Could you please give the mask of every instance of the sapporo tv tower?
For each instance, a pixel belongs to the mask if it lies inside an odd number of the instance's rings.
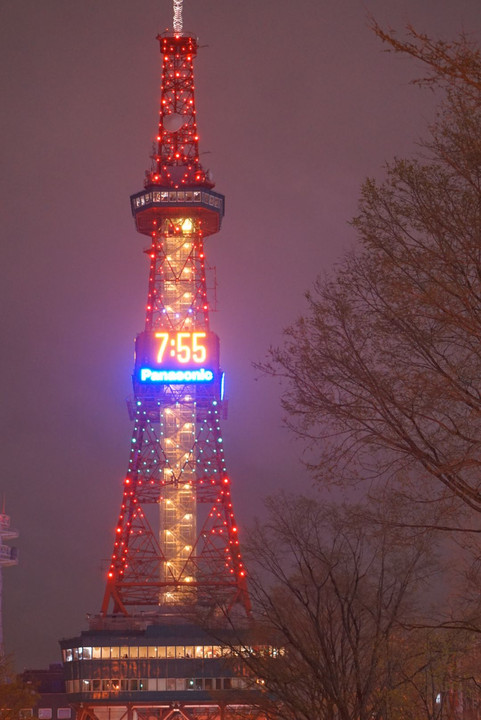
[[[131,416],[134,421],[131,449],[112,555],[101,612],[78,637],[61,641],[68,696],[80,720],[155,720],[232,717],[240,713],[251,716],[256,680],[245,676],[235,657],[248,649],[241,645],[232,649],[234,635],[227,618],[250,618],[249,598],[224,459],[220,423],[223,405],[223,376],[219,362],[219,338],[210,330],[203,239],[219,230],[224,208],[224,197],[213,190],[213,182],[200,164],[195,106],[193,61],[197,51],[197,38],[182,31],[181,0],[174,0],[174,31],[158,37],[163,58],[160,118],[156,152],[143,190],[130,197],[137,230],[150,239],[150,266],[145,328],[136,338]]]

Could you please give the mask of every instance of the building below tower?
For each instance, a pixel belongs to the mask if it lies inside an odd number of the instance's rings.
[[[201,719],[224,720],[241,716],[252,718],[258,714],[254,709],[260,698],[260,688],[255,678],[250,677],[243,668],[242,655],[250,650],[250,646],[239,638],[238,631],[228,627],[208,630],[174,612],[151,619],[119,616],[105,618],[99,615],[91,619],[90,628],[75,638],[61,641],[67,694],[79,720],[190,720]],[[274,654],[275,650],[266,646],[264,652]]]

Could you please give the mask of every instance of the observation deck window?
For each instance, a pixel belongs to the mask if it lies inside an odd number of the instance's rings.
[[[232,650],[229,646],[214,645],[202,645],[190,646],[178,645],[166,646],[162,645],[156,646],[138,645],[126,646],[112,645],[106,646],[83,646],[75,648],[67,648],[63,650],[63,659],[66,663],[74,661],[91,660],[126,659],[148,658],[153,659],[184,659],[203,658],[208,659],[228,656],[232,654],[241,656],[261,654],[275,658],[285,654],[285,648],[270,646],[237,646]],[[180,529],[186,531],[190,529],[190,513],[186,512],[180,524]],[[172,511],[172,517],[176,518],[176,512],[173,506]],[[170,539],[175,545],[175,538]]]
[[[123,679],[115,678],[72,680],[66,682],[67,693],[91,693],[95,696],[101,693],[108,693],[117,694],[121,692],[157,692],[174,691],[181,692],[187,690],[197,691],[226,690],[242,688],[248,688],[253,682],[253,678],[230,677],[204,678],[200,677],[176,677],[172,678],[133,678]]]

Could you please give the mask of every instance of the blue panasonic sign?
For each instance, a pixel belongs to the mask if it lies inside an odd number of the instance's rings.
[[[140,382],[173,384],[178,383],[207,383],[213,381],[214,377],[214,371],[204,368],[188,370],[172,369],[161,370],[142,367],[139,374]]]

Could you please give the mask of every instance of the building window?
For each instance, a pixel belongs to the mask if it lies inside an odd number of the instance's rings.
[[[39,720],[51,720],[52,716],[52,708],[38,708],[38,716]]]
[[[71,717],[71,708],[68,708],[64,707],[62,708],[58,708],[57,711],[57,716],[58,720],[69,720]]]
[[[268,646],[236,646],[233,650],[226,646],[199,645],[195,646],[136,646],[116,646],[84,647],[63,649],[63,658],[65,662],[119,658],[125,659],[130,658],[156,658],[160,659],[171,658],[183,658],[187,659],[198,658],[216,658],[233,654],[241,656],[255,654],[275,657],[286,654],[284,648],[279,648]],[[190,430],[184,434],[190,439],[192,434]],[[186,523],[185,528],[191,527]]]

